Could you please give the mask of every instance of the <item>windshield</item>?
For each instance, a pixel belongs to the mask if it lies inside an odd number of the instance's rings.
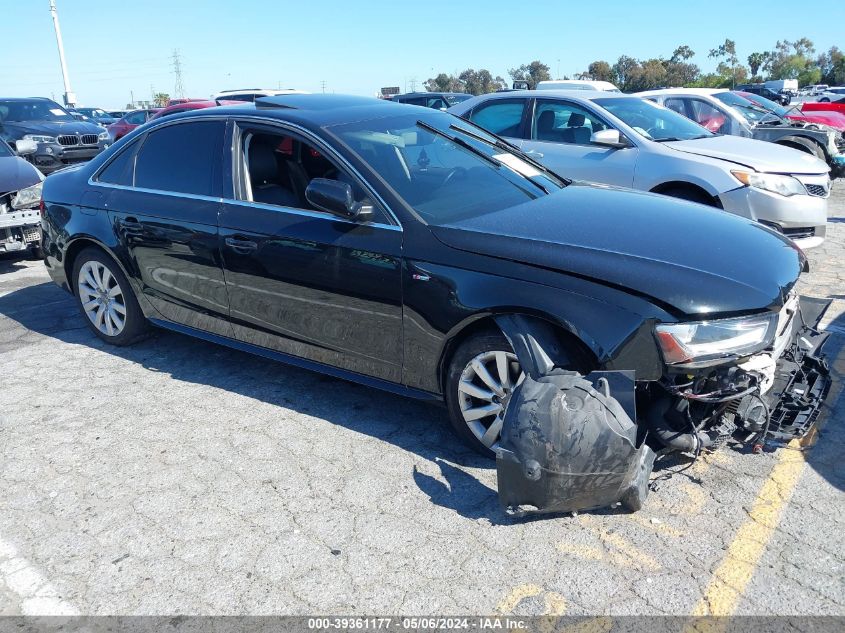
[[[101,118],[105,117],[107,118],[111,118],[109,114],[103,110],[98,108],[77,108],[77,111],[82,113],[88,116],[96,118]]]
[[[712,95],[717,99],[723,103],[736,109],[748,120],[755,123],[763,121],[765,119],[773,119],[772,113],[735,93],[729,92],[723,92]]]
[[[784,118],[791,108],[786,108],[767,98],[760,95],[754,94],[753,97],[742,97],[760,107],[776,114]]]
[[[669,109],[658,105],[650,101],[634,97],[606,98],[594,99],[593,103],[605,109],[631,127],[641,135],[647,139],[661,142],[665,141],[688,140],[713,136],[714,134],[691,120]]]
[[[36,120],[43,121],[75,121],[72,115],[58,104],[50,100],[16,101],[0,100],[0,121],[32,121]]]
[[[497,211],[518,205],[562,188],[566,182],[508,149],[494,137],[466,121],[445,113],[424,111],[416,113],[331,126],[327,128],[365,162],[427,223],[440,224]]]

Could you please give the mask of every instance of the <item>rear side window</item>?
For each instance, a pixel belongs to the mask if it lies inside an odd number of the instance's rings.
[[[469,118],[481,127],[501,136],[518,137],[525,104],[524,100],[510,99],[500,99],[476,107]]]
[[[125,119],[128,124],[139,125],[145,123],[147,118],[145,112],[140,111],[127,115]]]
[[[98,182],[128,186],[132,186],[132,171],[131,167],[137,146],[137,142],[134,142],[123,148],[113,160],[101,171],[97,177]]]
[[[222,160],[222,144],[225,126],[224,121],[203,121],[174,124],[149,132],[135,159],[135,187],[179,193],[212,196],[221,195],[214,185]]]

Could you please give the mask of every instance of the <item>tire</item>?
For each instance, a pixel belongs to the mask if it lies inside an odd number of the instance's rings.
[[[148,324],[126,277],[113,259],[100,249],[89,247],[80,252],[74,262],[71,284],[81,313],[91,331],[102,340],[113,345],[122,346],[134,343],[146,333]]]
[[[713,200],[703,192],[694,189],[681,187],[674,187],[658,192],[664,195],[713,207],[715,206]]]
[[[473,334],[460,344],[452,356],[447,372],[445,383],[445,399],[451,425],[458,436],[470,447],[483,456],[495,459],[495,450],[504,416],[512,392],[522,379],[523,373],[508,341],[501,332],[490,330]],[[494,394],[487,381],[482,380],[474,363],[478,363],[487,369],[490,376],[501,388],[501,394]],[[468,411],[478,412],[483,406],[490,409],[490,415],[468,421],[465,415]],[[503,357],[508,371],[508,384],[503,385],[499,362]],[[494,432],[493,442],[482,441],[484,434],[497,425],[499,430]],[[479,397],[485,390],[494,398]]]

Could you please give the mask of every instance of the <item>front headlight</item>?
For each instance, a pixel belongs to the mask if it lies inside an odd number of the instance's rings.
[[[106,131],[99,133],[98,138],[99,141],[105,141],[109,139],[109,133]]]
[[[753,354],[768,347],[774,339],[777,321],[776,313],[756,316],[707,321],[657,325],[656,333],[666,364],[687,364],[727,357],[738,357]]]
[[[44,135],[30,134],[23,135],[23,139],[30,140],[37,142],[46,143],[57,143],[56,137]]]
[[[742,171],[731,171],[735,178],[745,185],[759,189],[779,194],[783,196],[802,195],[807,193],[803,184],[795,178],[791,176]]]
[[[17,195],[13,197],[11,202],[12,208],[16,210],[30,208],[37,206],[41,198],[42,188],[42,184],[40,181],[39,183],[18,191]]]

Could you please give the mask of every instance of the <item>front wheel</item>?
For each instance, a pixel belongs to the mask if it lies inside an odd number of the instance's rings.
[[[495,449],[498,447],[505,416],[513,391],[524,380],[524,374],[509,342],[502,333],[491,330],[470,335],[454,352],[447,372],[445,384],[445,398],[451,424],[458,435],[475,451],[488,457],[495,457]],[[586,363],[579,361],[580,356],[567,349],[567,359],[555,359],[559,365],[571,369],[584,369]]]
[[[147,323],[127,279],[114,260],[98,249],[88,247],[79,254],[74,264],[73,279],[75,283],[75,292],[80,309],[89,327],[99,338],[113,345],[128,345],[137,340],[147,329]]]

